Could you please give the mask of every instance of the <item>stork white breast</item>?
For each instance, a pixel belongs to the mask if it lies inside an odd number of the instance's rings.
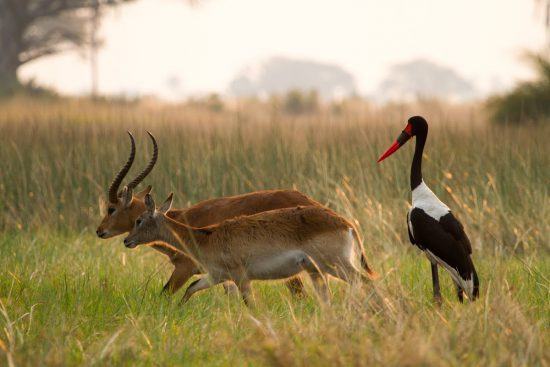
[[[436,196],[423,181],[412,192],[412,207],[421,209],[427,214],[439,222],[440,218],[450,212],[450,209],[442,202]]]

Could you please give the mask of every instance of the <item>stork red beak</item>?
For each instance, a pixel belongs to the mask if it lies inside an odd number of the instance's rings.
[[[399,149],[401,145],[400,145],[398,141],[395,141],[386,152],[381,155],[378,160],[377,163],[379,163],[385,159]]]
[[[412,127],[409,123],[396,140],[385,153],[382,154],[378,160],[377,163],[379,163],[391,155],[396,151],[409,140],[412,136]]]

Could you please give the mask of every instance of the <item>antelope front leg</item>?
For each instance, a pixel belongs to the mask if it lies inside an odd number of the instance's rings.
[[[222,280],[213,280],[208,274],[203,277],[191,283],[186,290],[184,295],[181,301],[182,304],[187,302],[192,295],[197,292],[201,290],[209,288],[213,286],[222,282]]]
[[[167,294],[171,295],[178,291],[189,279],[195,272],[191,269],[185,266],[179,266],[177,263],[171,276],[167,282],[163,287],[162,294]]]

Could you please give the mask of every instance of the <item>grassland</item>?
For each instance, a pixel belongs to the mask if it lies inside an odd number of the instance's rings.
[[[166,106],[136,104],[96,104],[84,101],[38,101],[18,99],[0,104],[0,322],[0,364],[13,365],[232,365],[411,365],[548,366],[550,362],[549,328],[550,324],[550,203],[549,196],[550,168],[549,126],[515,127],[487,125],[476,107],[443,106],[435,103],[377,108],[355,101],[303,116],[287,116],[273,105],[250,102],[215,112],[198,105]],[[174,190],[178,207],[207,198],[267,188],[297,188],[359,223],[371,264],[383,276],[373,286],[332,284],[334,294],[331,306],[319,304],[315,297],[293,300],[281,283],[255,283],[256,308],[246,309],[236,297],[225,296],[220,288],[200,294],[183,307],[177,303],[181,294],[169,299],[158,294],[172,267],[164,257],[148,248],[125,250],[119,238],[103,241],[93,236],[100,217],[98,201],[129,151],[125,130],[133,131],[138,141],[137,163],[130,175],[144,166],[151,149],[144,130],[153,131],[160,145],[160,160],[146,183],[154,185],[154,193],[161,198]],[[412,144],[378,166],[375,158],[397,137],[410,113],[424,114],[432,122],[424,165],[426,181],[462,220],[472,241],[482,288],[480,300],[472,304],[457,304],[449,277],[443,276],[445,304],[439,310],[430,303],[431,288],[428,261],[408,243],[405,220],[409,197],[408,180]]]

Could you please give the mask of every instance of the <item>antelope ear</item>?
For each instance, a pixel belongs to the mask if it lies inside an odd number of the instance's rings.
[[[128,188],[128,186],[124,186],[123,191],[122,189],[121,195],[122,201],[124,206],[128,207],[130,204],[132,200],[132,189]]]
[[[144,199],[145,196],[151,192],[152,188],[151,184],[150,186],[149,184],[146,188],[139,192],[134,195],[139,199]]]
[[[170,195],[168,197],[158,210],[160,213],[165,214],[170,210],[173,202],[173,193],[170,193]]]
[[[144,201],[148,212],[153,213],[155,210],[155,203],[151,195],[146,193]]]

